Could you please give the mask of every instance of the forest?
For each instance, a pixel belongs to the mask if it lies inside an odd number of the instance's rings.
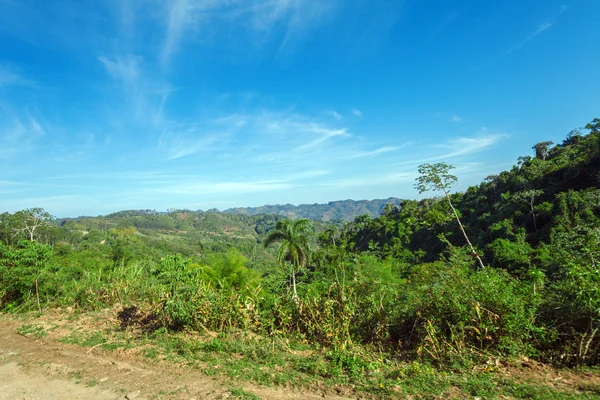
[[[600,118],[568,134],[562,143],[539,142],[509,170],[492,176],[462,192],[454,192],[453,166],[443,163],[420,165],[415,188],[433,197],[387,204],[379,216],[359,215],[351,221],[323,221],[264,214],[249,215],[181,210],[159,213],[153,210],[124,211],[100,217],[84,217],[58,220],[40,207],[0,215],[0,310],[6,314],[40,313],[68,307],[82,314],[117,307],[122,331],[135,331],[138,337],[166,339],[174,354],[189,360],[206,360],[206,354],[241,354],[245,359],[272,369],[279,366],[295,371],[292,384],[303,384],[302,376],[343,383],[365,391],[384,395],[410,377],[421,377],[414,391],[422,392],[433,374],[471,393],[484,393],[491,388],[471,388],[472,381],[451,382],[450,374],[493,370],[499,363],[527,359],[561,368],[597,368],[600,362]],[[242,368],[249,380],[282,384],[260,368],[252,372]],[[310,349],[310,356],[295,359],[284,350]],[[200,335],[215,331],[214,339],[194,342],[188,335]],[[528,396],[513,385],[504,389],[514,397]],[[231,339],[232,332],[245,332],[244,340]],[[276,348],[289,355],[275,357]]]

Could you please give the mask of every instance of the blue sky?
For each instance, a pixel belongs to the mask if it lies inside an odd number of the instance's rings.
[[[532,154],[531,145],[544,140],[562,141],[568,132],[600,116],[600,31],[597,27],[600,0],[507,0],[501,1],[447,0],[0,0],[0,212],[40,206],[57,216],[99,215],[124,209],[219,208],[289,203],[318,203],[342,199],[417,198],[413,183],[419,163],[444,161],[456,166],[460,191],[487,176],[511,167],[519,156]]]

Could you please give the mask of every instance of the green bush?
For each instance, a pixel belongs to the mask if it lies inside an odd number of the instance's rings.
[[[474,356],[491,354],[506,355],[533,354],[532,342],[533,337],[544,333],[534,323],[540,296],[535,295],[531,284],[527,282],[520,282],[502,270],[496,270],[488,267],[476,270],[469,267],[467,262],[454,259],[449,262],[437,262],[416,267],[409,279],[410,284],[406,285],[405,300],[400,304],[401,310],[399,319],[396,323],[397,338],[405,341],[401,344],[406,348],[416,350],[417,354],[442,364],[461,362],[469,362]]]
[[[50,246],[33,241],[21,241],[13,248],[9,248],[5,246],[0,246],[0,310],[7,307],[12,308],[39,294],[39,286],[43,285],[48,276],[47,271],[49,267],[49,263],[52,253]]]

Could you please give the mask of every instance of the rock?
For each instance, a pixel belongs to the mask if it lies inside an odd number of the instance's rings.
[[[126,394],[125,397],[128,400],[132,400],[137,398],[140,396],[141,392],[140,390],[135,390],[137,391],[131,392]]]

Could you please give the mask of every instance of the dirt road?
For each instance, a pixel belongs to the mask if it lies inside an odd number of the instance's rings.
[[[346,398],[319,393],[306,393],[280,388],[266,388],[253,386],[246,383],[238,384],[218,378],[210,378],[191,368],[170,364],[150,364],[134,357],[121,357],[117,354],[108,354],[97,348],[86,348],[54,341],[50,338],[19,334],[18,328],[23,324],[0,314],[0,400],[45,400],[98,399],[102,400],[131,399],[225,399],[229,398],[264,399],[341,399]]]

